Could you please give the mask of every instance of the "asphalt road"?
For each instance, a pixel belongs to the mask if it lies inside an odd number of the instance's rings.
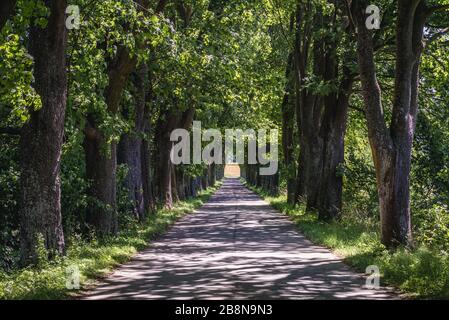
[[[372,290],[365,288],[365,277],[354,272],[335,255],[325,248],[314,245],[304,237],[290,221],[245,187],[236,179],[228,179],[210,201],[194,213],[186,216],[175,224],[168,233],[152,243],[149,248],[135,256],[134,260],[120,267],[97,286],[83,296],[84,299],[389,299],[397,297],[388,289]]]

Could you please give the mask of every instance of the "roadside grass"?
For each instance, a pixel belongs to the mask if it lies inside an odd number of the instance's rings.
[[[303,206],[293,206],[288,204],[286,196],[272,197],[259,188],[248,185],[246,186],[257,193],[274,208],[289,216],[307,238],[317,244],[330,248],[348,264],[358,271],[364,273],[367,267],[373,265],[378,266],[381,274],[381,284],[396,287],[408,298],[423,299],[449,299],[449,257],[447,253],[433,250],[421,245],[412,251],[401,247],[395,251],[389,251],[381,244],[377,224],[370,221],[359,221],[349,218],[327,223],[318,221],[316,214],[306,214]]]
[[[147,247],[152,239],[166,232],[171,225],[183,216],[202,206],[219,187],[222,182],[218,182],[215,186],[199,193],[197,197],[177,203],[172,210],[160,209],[153,214],[149,216],[147,223],[143,224],[135,223],[115,237],[103,240],[84,241],[79,238],[71,240],[66,256],[50,262],[42,258],[37,267],[19,270],[8,274],[0,272],[0,299],[62,299],[75,295],[80,291],[67,289],[66,283],[68,274],[73,266],[79,269],[80,275],[80,289],[85,288],[95,280],[109,273],[117,266],[130,260],[135,253]],[[41,247],[42,255],[46,255],[45,249]]]

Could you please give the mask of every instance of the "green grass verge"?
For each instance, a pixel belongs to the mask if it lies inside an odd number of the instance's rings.
[[[61,299],[70,297],[78,292],[66,289],[66,274],[68,266],[78,266],[80,273],[80,285],[82,290],[94,280],[109,273],[116,266],[130,260],[135,253],[147,247],[150,240],[163,233],[179,218],[202,206],[219,187],[220,181],[216,186],[200,193],[198,197],[177,203],[172,210],[161,209],[149,217],[146,224],[135,224],[130,228],[122,232],[118,236],[102,241],[91,241],[87,242],[80,239],[73,239],[65,257],[51,262],[41,262],[38,268],[27,268],[8,274],[0,272],[0,299]]]
[[[380,242],[377,224],[366,221],[356,221],[344,218],[340,221],[327,223],[320,222],[315,214],[306,214],[303,206],[292,206],[287,203],[286,196],[271,197],[262,190],[254,187],[247,186],[266,200],[272,207],[289,216],[307,238],[317,244],[330,248],[346,262],[360,272],[365,272],[367,266],[377,265],[381,273],[381,283],[399,288],[407,297],[425,299],[434,298],[449,299],[449,257],[447,253],[437,251],[421,246],[413,250],[401,248],[393,252],[388,251]]]

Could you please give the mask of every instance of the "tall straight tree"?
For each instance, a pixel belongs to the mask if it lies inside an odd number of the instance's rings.
[[[117,143],[108,141],[108,136],[102,131],[98,115],[92,113],[87,116],[84,145],[86,160],[86,172],[87,178],[91,183],[89,190],[89,195],[93,200],[88,208],[87,221],[96,231],[100,235],[114,234],[118,231],[117,200],[117,180],[116,176],[117,166]],[[117,115],[120,110],[120,101],[125,87],[132,73],[136,68],[138,61],[137,55],[127,47],[121,44],[113,58],[107,62],[108,84],[104,92],[104,97],[107,107],[107,112],[111,115]],[[139,167],[137,175],[141,173],[140,143],[138,153],[133,155],[140,159],[133,159],[127,152],[135,152],[135,148],[125,148],[124,162],[130,165]],[[139,183],[137,195],[134,184],[129,183],[130,191],[130,199],[139,202],[141,195],[140,189],[143,183]],[[139,132],[143,130],[143,115],[144,109],[144,95],[140,99],[139,114],[136,116],[142,119],[139,123]],[[148,10],[149,2],[144,0],[135,0],[136,10]],[[161,0],[157,4],[155,12],[160,13],[168,1]],[[142,203],[136,206],[137,215],[143,215]],[[138,49],[143,49],[145,44],[138,42]],[[132,179],[128,177],[128,182]]]
[[[67,41],[67,31],[65,25],[65,12],[67,5],[66,1],[60,0],[45,0],[44,2],[50,13],[46,27],[42,28],[36,25],[32,26],[30,32],[30,52],[34,59],[35,90],[41,96],[42,106],[39,110],[30,110],[30,119],[22,128],[20,141],[21,161],[21,204],[20,208],[21,230],[21,260],[24,265],[36,262],[37,257],[36,248],[39,235],[43,237],[47,249],[52,253],[62,254],[64,250],[64,239],[61,218],[60,163],[67,95],[67,83],[65,50]]]
[[[324,79],[325,83],[330,84],[335,87],[324,96],[324,110],[320,134],[323,141],[323,162],[318,203],[317,207],[320,220],[328,220],[336,218],[340,215],[342,208],[343,180],[343,175],[339,174],[338,170],[344,161],[344,143],[346,130],[349,102],[355,75],[352,64],[353,50],[353,38],[350,31],[352,31],[349,24],[345,26],[347,37],[338,30],[342,22],[338,17],[341,11],[339,6],[334,6],[335,12],[326,18],[329,21],[325,46],[325,69]]]
[[[151,156],[149,143],[148,142],[150,130],[150,120],[151,112],[148,105],[151,101],[153,92],[152,87],[153,70],[149,67],[154,61],[154,48],[149,47],[147,51],[150,51],[149,57],[150,63],[141,62],[136,68],[132,75],[135,99],[133,111],[124,108],[122,113],[123,117],[134,122],[131,131],[122,135],[118,148],[118,159],[119,163],[126,164],[128,171],[123,184],[128,191],[128,198],[132,206],[133,215],[141,221],[144,221],[146,215],[154,206],[154,202],[150,179],[151,170],[150,165]],[[167,1],[159,1],[155,9],[155,14],[160,15],[165,8]],[[139,3],[145,7],[149,7],[148,1],[142,1]]]
[[[429,8],[426,0],[397,0],[395,84],[394,88],[392,118],[391,123],[387,125],[382,105],[382,95],[376,72],[374,56],[373,31],[367,28],[366,23],[367,16],[365,12],[369,1],[353,1],[353,15],[357,28],[358,58],[369,138],[376,172],[381,224],[381,242],[388,247],[395,247],[399,245],[412,246],[410,202],[410,175],[412,144],[414,136],[418,109],[419,77],[419,68],[424,46],[423,41],[424,28],[427,20],[434,11],[448,8],[444,5]]]
[[[296,12],[295,33],[294,73],[296,88],[295,92],[296,98],[296,114],[300,148],[297,172],[297,182],[295,198],[296,203],[300,198],[307,197],[307,210],[316,209],[318,203],[319,189],[319,182],[321,178],[322,166],[322,139],[319,133],[323,114],[323,98],[321,93],[316,89],[318,82],[325,78],[326,67],[325,54],[325,42],[323,36],[315,32],[314,28],[323,27],[324,23],[322,7],[316,6],[309,1],[298,0]]]
[[[295,191],[296,185],[295,176],[296,170],[294,160],[294,131],[295,121],[294,117],[295,113],[295,99],[293,69],[293,53],[289,53],[285,73],[286,84],[281,108],[282,118],[282,138],[283,158],[287,173],[287,202],[290,204],[294,204],[295,200]],[[290,21],[289,32],[292,33],[295,26],[295,14],[291,14]]]

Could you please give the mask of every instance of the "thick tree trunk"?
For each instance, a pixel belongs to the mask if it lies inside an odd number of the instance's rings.
[[[338,171],[339,166],[343,165],[344,159],[344,133],[345,129],[332,122],[331,126],[332,126],[326,134],[323,153],[324,157],[323,170],[321,180],[319,200],[318,209],[319,207],[319,220],[328,220],[336,218],[341,214],[342,206],[343,176]]]
[[[142,158],[142,178],[143,198],[145,211],[148,213],[153,212],[155,207],[154,190],[154,186],[151,171],[151,150],[149,141],[147,139],[143,139],[142,144],[141,154]],[[144,130],[147,132],[147,129]]]
[[[117,221],[116,194],[116,143],[109,144],[109,151],[103,148],[108,145],[105,137],[98,133],[91,135],[85,135],[84,148],[86,159],[86,175],[89,182],[88,194],[90,197],[90,204],[87,210],[86,222],[95,228],[95,230],[100,237],[116,233],[118,228]]]
[[[152,163],[151,144],[150,142],[152,137],[150,127],[150,110],[146,105],[144,112],[143,130],[144,138],[142,139],[141,154],[141,163],[143,198],[145,211],[148,213],[153,212],[155,207],[155,181],[152,175]],[[151,73],[149,73],[150,84],[150,88],[148,92],[147,91],[148,95],[145,100],[150,101],[152,96],[151,81]]]
[[[171,171],[173,166],[172,165],[170,157],[170,151],[172,147],[172,143],[164,139],[161,146],[159,147],[160,153],[160,160],[158,176],[159,178],[159,191],[160,201],[166,209],[170,209],[173,207],[172,186],[172,176]]]
[[[203,190],[207,189],[209,186],[209,171],[208,167],[203,170],[203,175],[201,177],[201,185]]]
[[[159,119],[156,142],[157,140],[159,150],[158,154],[159,162],[159,169],[157,172],[157,180],[159,188],[160,201],[163,203],[165,208],[172,208],[173,202],[172,186],[175,188],[176,181],[174,167],[171,161],[170,154],[174,143],[170,141],[171,132],[175,129],[179,128],[188,129],[192,124],[195,108],[192,107],[181,113],[176,110],[171,111],[169,110]]]
[[[306,176],[305,177],[306,169],[306,153],[305,148],[301,146],[304,146],[304,143],[300,143],[300,147],[298,158],[298,162],[296,178],[295,193],[294,202],[295,204],[300,202],[304,200],[306,196],[306,190],[305,186]]]
[[[46,0],[45,4],[50,10],[47,27],[43,29],[34,25],[30,32],[30,52],[34,58],[34,75],[36,92],[41,96],[42,108],[36,111],[30,111],[30,119],[22,128],[20,143],[21,161],[21,197],[20,206],[21,236],[21,263],[25,265],[37,262],[36,245],[40,234],[43,238],[46,247],[50,252],[50,256],[54,254],[62,254],[64,250],[64,239],[61,218],[60,163],[63,139],[64,123],[67,95],[67,81],[65,51],[67,40],[65,24],[65,15],[66,1],[50,1]]]
[[[170,136],[173,129],[175,129],[179,119],[179,115],[168,110],[159,120],[156,132],[156,143],[158,150],[157,156],[158,168],[156,172],[156,182],[158,186],[158,194],[159,200],[165,208],[172,208],[173,204],[172,189],[172,175],[171,171],[173,166],[171,160],[170,155],[173,144],[170,140]]]
[[[170,172],[171,178],[171,183],[172,201],[175,203],[180,201],[180,196],[178,192],[178,171],[176,167],[172,162],[171,164]]]
[[[124,182],[124,186],[128,191],[128,196],[129,200],[132,204],[132,214],[142,222],[145,218],[146,209],[144,201],[143,184],[143,165],[142,161],[143,157],[142,153],[145,122],[150,120],[145,118],[146,88],[147,83],[146,76],[148,72],[148,68],[143,63],[134,74],[135,100],[134,112],[131,113],[124,108],[123,112],[123,116],[129,120],[134,120],[134,126],[132,131],[123,135],[119,144],[118,151],[118,159],[119,163],[124,164],[128,167],[128,172]]]
[[[217,164],[213,163],[209,166],[209,184],[210,186],[214,186],[216,182],[216,165]]]
[[[143,144],[141,138],[134,136],[132,133],[123,135],[119,144],[118,153],[118,161],[122,164],[126,164],[128,171],[123,183],[125,188],[128,192],[128,199],[131,204],[131,212],[134,217],[140,221],[145,220],[145,207],[143,197],[142,162],[142,148]]]
[[[343,175],[338,171],[344,162],[344,143],[345,137],[350,94],[352,89],[353,80],[353,76],[348,68],[344,67],[343,78],[340,84],[338,93],[329,95],[325,101],[325,111],[321,130],[323,139],[323,169],[321,178],[318,210],[319,208],[319,219],[324,220],[336,219],[340,214],[342,209]]]
[[[322,139],[315,133],[309,137],[307,145],[308,150],[307,155],[306,184],[306,192],[307,196],[306,209],[308,211],[312,211],[318,208],[318,204],[319,188],[321,179],[323,160],[323,144]]]
[[[125,180],[125,186],[129,191],[129,199],[133,205],[132,212],[141,221],[145,220],[146,214],[154,210],[154,197],[151,173],[151,149],[149,141],[150,131],[150,111],[146,106],[146,102],[152,99],[152,85],[151,81],[152,75],[152,71],[148,69],[147,64],[142,63],[135,72],[135,78],[134,85],[136,89],[136,102],[134,114],[134,129],[132,133],[123,136],[119,145],[119,162],[127,165],[130,170]],[[155,9],[156,14],[162,13],[168,1],[160,0]],[[140,0],[136,2],[140,5],[139,9],[148,7],[148,1]]]
[[[307,210],[316,209],[319,187],[319,183],[321,176],[322,156],[322,142],[319,134],[321,122],[323,106],[322,99],[314,92],[303,87],[307,81],[310,62],[309,55],[312,40],[311,31],[311,23],[318,25],[323,25],[323,16],[317,13],[313,19],[308,19],[302,22],[304,11],[309,10],[302,3],[298,3],[296,12],[295,25],[295,50],[293,64],[294,68],[295,90],[295,99],[296,115],[300,148],[298,163],[296,192],[295,193],[295,203],[307,196]],[[324,43],[324,39],[316,39],[313,43],[313,73],[324,78],[325,70],[325,64]]]
[[[178,198],[181,200],[184,200],[189,197],[188,192],[186,185],[186,178],[184,174],[183,170],[178,167],[176,169],[176,182]]]
[[[358,36],[358,58],[369,133],[369,138],[372,150],[377,180],[380,210],[381,230],[381,241],[388,247],[395,247],[399,245],[412,246],[409,182],[412,144],[415,128],[418,105],[418,79],[420,58],[422,53],[422,39],[425,22],[432,11],[426,5],[426,0],[411,1],[405,0],[398,0],[398,6],[396,34],[396,53],[395,86],[391,127],[387,128],[382,110],[381,93],[376,74],[372,33],[364,27],[363,1],[355,3],[354,13],[359,31]]]
[[[87,179],[91,185],[88,190],[88,195],[91,200],[87,212],[88,217],[87,221],[95,230],[99,235],[104,236],[111,234],[115,234],[118,230],[118,225],[116,207],[116,189],[117,147],[115,142],[109,143],[104,132],[100,128],[101,123],[97,115],[89,114],[87,117],[87,123],[85,129],[85,136],[84,145],[86,164],[86,175]],[[116,56],[108,65],[108,75],[109,83],[105,90],[105,100],[109,114],[116,114],[119,110],[119,105],[122,93],[129,76],[134,69],[137,62],[137,57],[132,57],[128,49],[123,47],[119,48]]]

